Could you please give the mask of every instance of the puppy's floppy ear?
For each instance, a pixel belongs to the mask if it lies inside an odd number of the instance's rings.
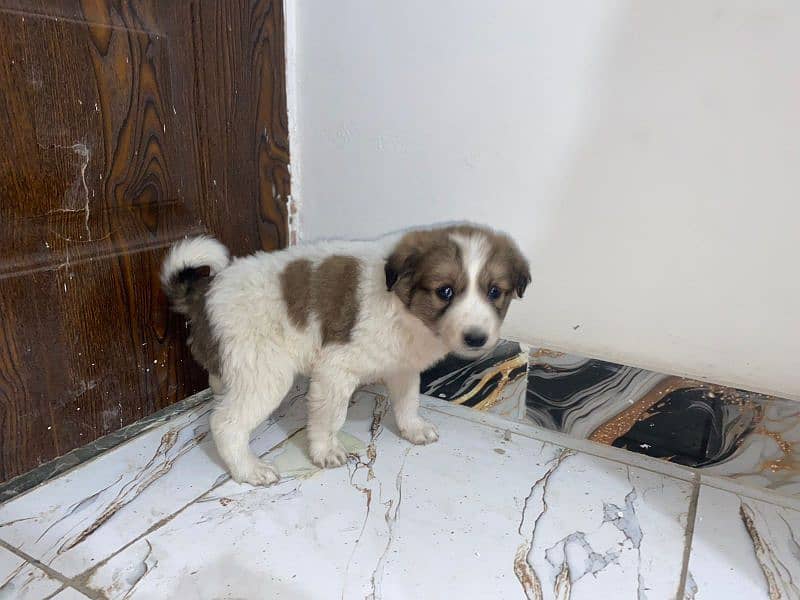
[[[435,241],[436,237],[431,231],[413,231],[404,235],[396,245],[387,259],[383,269],[386,276],[386,290],[395,291],[395,286],[401,281],[413,273],[426,251],[430,249],[431,244]],[[403,290],[411,286],[401,286],[400,296],[404,295]]]
[[[510,246],[507,258],[510,268],[512,281],[514,286],[515,293],[518,298],[522,298],[528,286],[531,282],[531,277],[529,264],[527,260],[513,241],[509,240]]]
[[[529,265],[526,259],[522,255],[518,253],[518,259],[512,265],[512,275],[514,279],[515,289],[516,295],[520,298],[522,298],[526,289],[531,282],[531,278]]]
[[[384,268],[387,290],[391,292],[399,280],[412,272],[416,262],[417,252],[408,245],[400,244],[388,258],[385,264]]]
[[[384,266],[385,278],[387,289],[389,291],[391,291],[397,282],[400,276],[399,270],[396,267],[397,261],[393,261],[391,255]]]

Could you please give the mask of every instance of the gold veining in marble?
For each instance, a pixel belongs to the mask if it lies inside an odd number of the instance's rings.
[[[624,435],[635,425],[650,408],[672,392],[687,387],[691,387],[697,383],[679,377],[671,376],[663,379],[638,401],[598,427],[589,437],[590,440],[608,445]]]
[[[760,470],[768,470],[772,472],[783,471],[800,471],[800,462],[795,455],[793,444],[785,440],[780,432],[770,431],[763,426],[758,428],[754,431],[755,434],[762,435],[771,438],[776,444],[783,454],[778,458],[762,462]]]
[[[544,348],[539,348],[535,352],[530,353],[530,360],[532,364],[536,364],[536,359],[543,358],[560,358],[565,356],[566,354],[562,352],[551,350]]]
[[[478,394],[499,374],[500,378],[496,388],[485,398],[472,407],[477,410],[484,411],[488,410],[494,406],[501,398],[504,390],[511,382],[515,381],[520,377],[525,377],[526,373],[522,373],[516,378],[512,379],[511,375],[514,371],[526,366],[527,362],[527,354],[522,353],[513,356],[498,364],[484,374],[474,387],[466,393],[456,398],[451,402],[454,404],[463,404]]]

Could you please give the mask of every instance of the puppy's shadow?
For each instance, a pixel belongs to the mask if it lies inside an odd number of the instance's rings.
[[[311,600],[311,596],[303,593],[289,582],[277,582],[264,570],[255,571],[242,565],[239,557],[235,554],[220,557],[193,575],[184,574],[177,583],[174,590],[168,597],[175,598],[197,598],[243,600],[254,598],[290,598],[298,600]],[[216,590],[227,589],[224,593],[217,595]],[[233,592],[226,591],[233,584]],[[244,592],[243,597],[236,593]]]

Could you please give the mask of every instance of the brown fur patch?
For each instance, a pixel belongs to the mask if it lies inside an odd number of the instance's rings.
[[[460,246],[450,237],[455,234],[465,237],[480,235],[488,240],[491,250],[478,281],[479,286],[487,293],[492,286],[497,286],[503,294],[493,303],[499,315],[503,319],[514,294],[521,298],[530,280],[529,265],[513,241],[509,237],[486,228],[472,225],[459,225],[430,230],[411,232],[403,236],[387,260],[385,271],[387,288],[396,293],[410,311],[427,324],[433,324],[446,310],[449,304],[436,296],[436,289],[446,285],[453,287],[456,299],[468,283],[462,260]]]
[[[439,298],[436,292],[439,288],[446,286],[452,287],[456,297],[463,292],[468,283],[464,270],[460,247],[449,236],[453,228],[411,232],[402,238],[387,261],[386,269],[387,287],[396,293],[401,300],[411,312],[426,324],[431,325],[447,310],[449,303]]]
[[[211,277],[204,277],[194,282],[185,299],[186,312],[190,325],[190,334],[188,343],[192,356],[210,375],[220,376],[219,345],[212,332],[206,309],[206,294],[211,281]]]
[[[311,293],[312,263],[308,260],[303,259],[288,263],[280,275],[281,291],[287,309],[287,313],[290,320],[295,326],[301,329],[307,327],[310,314],[312,297]]]
[[[332,343],[346,343],[350,341],[352,332],[357,320],[359,308],[358,288],[359,274],[359,261],[354,257],[334,255],[325,259],[315,270],[312,284],[313,308],[319,318],[323,346]]]
[[[522,298],[531,278],[527,261],[522,255],[514,242],[505,235],[492,232],[489,238],[491,245],[491,251],[478,278],[478,286],[487,293],[492,286],[496,286],[501,292],[501,296],[494,301],[489,300],[495,307],[501,319],[505,317],[510,303],[514,296]]]

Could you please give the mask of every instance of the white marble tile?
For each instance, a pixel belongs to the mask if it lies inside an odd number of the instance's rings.
[[[217,457],[208,429],[209,405],[202,405],[176,417],[164,424],[39,487],[0,506],[0,539],[69,577],[83,573],[173,513],[202,495],[227,476]],[[294,395],[295,401],[284,403],[274,419],[262,425],[253,444],[255,452],[265,452],[304,424],[304,403]]]
[[[89,600],[87,596],[78,591],[73,588],[65,588],[53,597],[53,600]]]
[[[441,437],[436,445],[415,448],[397,437],[385,401],[364,393],[351,409],[345,429],[350,448],[367,447],[344,468],[320,471],[306,462],[301,433],[271,452],[284,474],[293,474],[272,488],[254,488],[229,481],[200,498],[162,526],[118,553],[91,576],[87,585],[110,598],[193,597],[350,598],[523,597],[557,598],[571,588],[572,598],[624,597],[673,598],[678,590],[690,487],[686,482],[562,448],[475,422],[425,410],[426,415],[439,426]]]
[[[45,573],[22,558],[0,546],[0,599],[31,600],[39,600],[55,593],[63,585],[58,581],[52,579]]]
[[[513,422],[498,415],[488,412],[481,412],[426,396],[421,396],[421,405],[428,409],[444,414],[498,428],[591,455],[687,481],[693,482],[698,475],[693,469],[656,458],[584,439],[575,438],[567,434],[547,429],[531,423]]]
[[[770,599],[800,599],[800,512],[711,487],[701,486],[690,557],[685,598],[697,600],[724,598]]]

